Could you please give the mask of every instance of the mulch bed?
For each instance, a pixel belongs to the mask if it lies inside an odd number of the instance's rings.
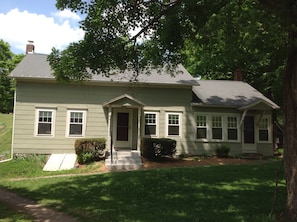
[[[143,164],[143,169],[158,168],[174,167],[193,166],[199,166],[216,165],[220,165],[241,164],[251,164],[264,162],[266,160],[254,160],[250,159],[232,158],[233,157],[225,158],[219,158],[215,156],[211,156],[213,157],[188,157],[180,159],[178,158],[173,158],[165,157],[161,158],[156,161],[150,161],[144,158],[142,158]]]

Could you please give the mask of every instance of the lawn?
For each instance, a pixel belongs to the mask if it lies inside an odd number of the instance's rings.
[[[32,219],[31,219],[26,215],[19,213],[18,213],[11,209],[6,207],[7,206],[0,205],[0,222],[31,222],[34,220]]]
[[[280,164],[280,160],[271,160],[260,164],[211,166],[205,167],[194,167],[174,168],[120,172],[83,176],[75,176],[33,179],[32,175],[38,175],[38,170],[33,173],[26,173],[22,176],[30,175],[28,179],[17,181],[10,181],[9,178],[14,176],[6,173],[5,178],[0,179],[0,185],[40,203],[77,217],[81,221],[166,221],[210,221],[247,222],[251,221],[264,222],[271,222],[275,220],[269,218],[273,198],[275,173]],[[276,207],[276,214],[279,214],[285,201],[285,183],[282,176],[280,183],[278,200]],[[25,166],[17,167],[20,161],[14,160],[0,165],[0,175],[6,171],[6,167],[1,168],[8,165],[15,170],[14,174],[20,176],[19,170]]]
[[[11,150],[12,132],[12,123],[13,115],[9,114],[4,114],[0,113],[0,160],[10,158],[11,154]]]

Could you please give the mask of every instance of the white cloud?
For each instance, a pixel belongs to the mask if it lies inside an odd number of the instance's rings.
[[[53,13],[53,16],[57,17],[61,19],[71,19],[77,21],[81,20],[80,16],[75,13],[70,11],[71,10],[66,9],[62,11],[60,11]]]
[[[17,9],[13,9],[5,14],[0,13],[0,28],[1,26],[0,38],[7,42],[12,46],[24,52],[25,54],[25,47],[28,40],[33,40],[35,47],[35,52],[49,54],[52,48],[63,49],[70,43],[79,41],[83,38],[84,32],[76,26],[72,28],[70,24],[73,24],[73,19],[77,21],[79,20],[79,16],[72,15],[74,13],[65,12],[57,13],[56,17],[57,16],[65,19],[59,23],[55,22],[54,17],[47,17],[43,15],[32,13],[27,12],[29,11],[22,11],[22,12]]]

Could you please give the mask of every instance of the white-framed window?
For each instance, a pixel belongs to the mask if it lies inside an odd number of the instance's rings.
[[[212,139],[215,140],[221,140],[223,139],[223,135],[222,116],[212,116]]]
[[[238,141],[238,137],[239,127],[238,122],[239,124],[238,117],[236,116],[227,116],[227,140],[230,141]]]
[[[38,136],[54,136],[55,120],[55,116],[56,110],[54,109],[36,109],[36,120],[35,135]]]
[[[196,135],[196,139],[200,140],[205,139],[209,138],[208,137],[208,132],[207,134],[208,129],[208,125],[207,121],[208,123],[207,116],[205,115],[196,115],[196,122],[197,128]]]
[[[196,140],[207,141],[223,141],[238,142],[240,141],[239,118],[239,114],[230,114],[226,113],[224,114],[212,113],[214,114],[208,113],[195,113],[196,121]]]
[[[270,140],[270,135],[269,137],[270,133],[270,118],[269,120],[268,116],[264,116],[260,119],[259,124],[258,136],[259,142],[269,142]]]
[[[158,135],[158,113],[156,112],[144,112],[144,136],[150,136],[157,137]]]
[[[86,111],[84,110],[68,110],[67,113],[67,136],[72,137],[82,137],[85,135],[86,121]]]
[[[166,128],[167,136],[181,136],[181,113],[166,113],[166,121],[167,125]]]

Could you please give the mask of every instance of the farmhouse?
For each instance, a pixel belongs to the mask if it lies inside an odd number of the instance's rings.
[[[94,75],[92,79],[79,84],[64,84],[56,81],[47,59],[47,55],[32,53],[28,53],[10,75],[16,80],[15,108],[14,112],[13,149],[14,153],[32,153],[41,154],[64,153],[74,153],[74,141],[79,138],[98,138],[102,137],[107,139],[107,150],[117,152],[124,150],[139,153],[142,139],[146,137],[157,138],[171,138],[177,141],[177,154],[214,154],[217,146],[221,144],[229,145],[231,154],[252,153],[260,153],[266,156],[273,156],[272,115],[272,110],[280,107],[245,82],[240,81],[196,80],[181,65],[177,67],[175,75],[171,75],[164,71],[151,70],[150,74],[140,73],[137,79],[133,78],[133,72],[127,71],[123,73],[119,72],[109,76],[99,75]]]

